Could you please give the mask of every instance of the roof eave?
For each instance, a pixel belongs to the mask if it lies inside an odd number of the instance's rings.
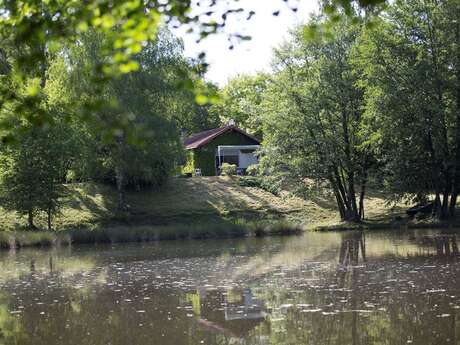
[[[233,125],[231,126],[223,127],[223,128],[207,138],[202,142],[198,144],[192,145],[194,144],[187,145],[186,148],[187,150],[196,149],[197,149],[207,144],[220,135],[226,133],[227,131],[234,130],[250,138],[260,144],[260,140],[244,131]]]

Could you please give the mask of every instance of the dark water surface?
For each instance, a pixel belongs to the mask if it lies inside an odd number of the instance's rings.
[[[0,344],[124,344],[192,345],[197,344],[332,344],[336,345],[361,344],[460,344],[460,259],[457,242],[460,235],[425,230],[421,231],[363,233],[308,233],[300,237],[235,240],[163,242],[145,245],[122,245],[111,247],[75,247],[50,250],[26,250],[0,253]]]

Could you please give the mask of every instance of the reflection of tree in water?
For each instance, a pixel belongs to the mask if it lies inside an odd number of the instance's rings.
[[[350,232],[342,235],[341,242],[339,257],[339,264],[344,266],[353,265],[357,265],[359,261],[359,254],[361,253],[362,260],[366,261],[365,237],[363,232]]]
[[[459,252],[457,243],[457,239],[455,234],[451,235],[446,234],[442,235],[435,236],[434,240],[435,248],[436,246],[436,251],[438,256],[447,256],[445,257],[454,256],[458,256]]]
[[[439,258],[454,259],[460,256],[457,239],[457,235],[454,233],[442,233],[434,235],[413,236],[412,239],[414,242],[418,244],[421,252],[417,255],[407,255],[410,256],[435,256]]]
[[[423,242],[420,235],[411,244],[411,250],[417,253],[417,246],[422,249],[419,256],[408,256],[401,250],[401,255],[388,254],[373,242],[374,234],[342,233],[328,252],[328,259],[305,260],[293,269],[273,265],[265,275],[251,281],[249,290],[246,279],[236,280],[231,289],[219,288],[215,281],[203,282],[214,286],[205,289],[190,287],[191,280],[184,279],[183,261],[175,261],[171,269],[157,270],[164,262],[105,264],[95,263],[78,272],[85,260],[75,262],[63,271],[62,259],[46,257],[24,260],[19,278],[0,281],[0,288],[9,298],[0,301],[0,326],[8,337],[4,344],[114,344],[159,344],[163,345],[234,344],[268,345],[312,344],[369,345],[378,344],[399,345],[412,340],[412,344],[435,345],[457,344],[460,325],[454,308],[459,304],[460,268],[454,260],[445,260],[446,255],[452,259],[459,253],[455,236],[445,234],[434,236]],[[192,276],[200,276],[208,280],[216,266],[211,260],[199,260],[192,266],[188,266]],[[20,305],[25,306],[26,313],[7,316],[2,323],[2,311],[17,310]],[[242,262],[228,260],[225,267],[229,272]],[[170,274],[169,284],[155,278],[159,271],[163,278]],[[186,289],[171,287],[177,281],[188,285]],[[102,282],[96,283],[96,279],[102,272],[106,273]],[[27,341],[21,335],[27,334]]]
[[[440,255],[453,257],[459,253],[455,236],[444,235],[433,238],[430,248],[438,248],[436,257],[429,251],[423,256],[414,257],[387,255],[367,256],[365,235],[361,233],[344,233],[340,240],[337,252],[337,265],[332,265],[332,269],[316,272],[320,278],[294,297],[287,294],[277,298],[277,302],[288,299],[293,306],[288,309],[280,326],[272,326],[273,330],[281,330],[271,336],[272,344],[315,344],[366,345],[381,344],[396,345],[408,343],[426,345],[437,345],[458,344],[457,334],[460,330],[460,321],[455,308],[460,308],[460,296],[453,296],[458,290],[460,283],[460,267],[440,259]],[[267,302],[272,303],[273,297],[268,297]],[[275,296],[280,293],[272,291]]]
[[[350,232],[342,235],[339,258],[339,265],[337,274],[340,288],[351,290],[349,298],[351,310],[351,340],[353,345],[358,344],[358,320],[359,316],[357,311],[358,295],[356,291],[357,287],[357,275],[355,266],[358,265],[360,254],[364,263],[366,259],[365,236],[363,232]],[[345,330],[347,326],[346,318],[341,318],[340,323]]]

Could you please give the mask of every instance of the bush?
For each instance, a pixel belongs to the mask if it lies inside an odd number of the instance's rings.
[[[247,176],[243,176],[245,177],[241,177],[238,181],[238,184],[243,187],[253,187],[262,188],[262,179],[261,177]]]
[[[246,170],[246,174],[250,176],[255,176],[259,174],[259,166],[256,164],[252,165],[250,165]]]
[[[281,190],[281,186],[279,181],[273,178],[266,176],[257,177],[255,176],[243,176],[238,182],[240,186],[247,187],[255,187],[260,188],[266,191],[275,195],[279,194]]]
[[[272,236],[278,236],[299,235],[303,233],[303,229],[301,225],[296,223],[293,223],[283,219],[273,220],[269,221],[259,220],[251,222],[246,222],[245,225],[251,234],[257,237]]]
[[[237,174],[237,166],[233,164],[223,163],[221,167],[221,175],[228,176],[233,176]]]

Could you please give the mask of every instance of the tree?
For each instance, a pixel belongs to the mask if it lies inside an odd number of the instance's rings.
[[[227,123],[230,119],[234,119],[239,127],[257,136],[262,137],[262,121],[263,111],[262,104],[263,96],[268,86],[269,80],[269,76],[263,73],[260,73],[254,76],[241,75],[229,81],[227,85],[219,92],[219,101],[211,107],[211,113],[217,114],[223,123]]]
[[[27,131],[20,134],[19,139],[16,143],[3,148],[1,152],[1,158],[4,163],[1,172],[1,186],[2,204],[5,208],[28,216],[28,227],[35,230],[34,216],[40,212],[45,212],[47,216],[47,226],[50,231],[52,227],[52,218],[59,211],[65,191],[64,182],[67,161],[70,156],[66,146],[65,129],[60,125],[50,128],[31,128]]]
[[[299,179],[311,178],[328,183],[334,194],[341,218],[348,221],[360,221],[364,216],[364,199],[369,167],[373,160],[371,151],[366,145],[361,133],[363,118],[361,110],[363,98],[362,91],[356,86],[357,78],[351,64],[351,52],[361,26],[351,24],[345,21],[338,24],[334,38],[330,40],[307,41],[304,36],[304,28],[299,28],[289,42],[275,52],[277,71],[266,102],[268,106],[264,122],[265,144],[264,164],[281,171],[288,171]],[[321,19],[315,19],[315,23],[321,23]]]
[[[101,63],[93,66],[92,83],[102,85],[94,91],[103,94],[103,85],[111,79],[139,70],[140,66],[135,58],[147,41],[155,39],[161,22],[165,22],[176,27],[181,26],[198,34],[200,40],[225,28],[228,18],[237,15],[251,19],[256,13],[251,10],[244,10],[236,0],[224,6],[217,5],[217,1],[198,2],[192,11],[190,0],[145,1],[133,0],[107,0],[95,2],[46,2],[39,0],[29,0],[22,2],[11,0],[2,0],[0,4],[0,37],[3,49],[5,45],[11,49],[10,62],[16,80],[25,86],[27,78],[42,77],[44,72],[49,55],[67,44],[78,44],[81,36],[90,31],[96,32],[104,36],[104,49],[100,51],[103,56]],[[20,97],[15,88],[0,94],[0,109],[14,107],[13,111],[18,117],[39,112],[39,87],[28,90],[27,94]],[[380,8],[387,1],[383,0],[358,1],[354,0],[323,0],[322,4],[332,23],[343,15],[354,16],[354,9],[364,9],[369,12]],[[201,87],[201,83],[195,84],[194,80],[184,75],[182,86],[194,93],[199,104],[204,104],[212,97],[205,92],[210,90]],[[280,5],[273,9],[273,15],[277,17],[282,9],[297,11],[297,5],[280,0]],[[238,32],[229,31],[228,36],[231,49],[235,41],[251,39]],[[27,120],[37,126],[52,121],[44,113],[38,119],[35,116]],[[100,105],[88,99],[86,106],[90,108],[96,108]],[[3,138],[4,142],[9,138],[7,133]],[[10,123],[2,123],[2,127],[7,127]]]
[[[0,168],[0,186],[2,205],[6,208],[28,216],[28,224],[30,228],[36,228],[34,220],[36,214],[44,211],[47,215],[47,223],[48,229],[52,229],[52,220],[61,207],[62,198],[65,193],[64,184],[67,170],[70,166],[78,147],[75,143],[71,126],[66,120],[61,104],[65,93],[54,81],[49,68],[56,65],[62,59],[53,59],[50,55],[43,69],[43,75],[39,78],[28,78],[25,89],[21,87],[11,75],[11,65],[7,64],[0,77],[7,82],[3,85],[8,89],[16,89],[19,99],[14,99],[14,102],[20,104],[26,96],[28,88],[34,88],[40,85],[42,92],[38,94],[39,106],[38,113],[31,114],[27,113],[20,120],[13,111],[16,107],[3,108],[0,114],[1,121],[9,123],[10,127],[8,133],[15,140],[8,145],[1,145],[0,152],[2,164]],[[42,114],[47,114],[48,120],[52,121],[52,125],[36,126],[30,119],[39,120]],[[9,60],[5,52],[5,61]]]
[[[369,123],[373,123],[373,145],[380,148],[380,156],[386,167],[386,177],[389,188],[397,199],[416,195],[419,201],[426,200],[432,192],[435,196],[433,212],[440,218],[446,218],[454,213],[460,180],[460,103],[459,93],[460,87],[459,33],[460,5],[455,1],[427,1],[397,1],[389,8],[387,19],[383,20],[375,28],[366,28],[357,47],[356,65],[363,77],[361,83],[366,96],[366,115]]]
[[[102,93],[95,92],[91,77],[94,65],[99,64],[103,56],[100,51],[103,38],[96,33],[90,33],[82,38],[81,44],[72,46],[69,51],[69,87],[73,89],[73,97],[84,114],[85,99],[94,98],[91,103],[111,104],[111,107],[103,106],[99,109],[91,112],[92,124],[87,131],[95,144],[93,156],[97,157],[96,163],[99,168],[94,170],[105,171],[103,175],[92,177],[115,181],[118,192],[118,207],[120,211],[127,210],[125,192],[127,185],[139,188],[146,185],[162,185],[181,159],[182,149],[177,123],[177,109],[182,106],[181,91],[176,87],[184,73],[192,73],[183,56],[181,42],[166,30],[161,32],[156,40],[148,43],[135,58],[140,67],[138,71],[115,78],[106,83]]]

